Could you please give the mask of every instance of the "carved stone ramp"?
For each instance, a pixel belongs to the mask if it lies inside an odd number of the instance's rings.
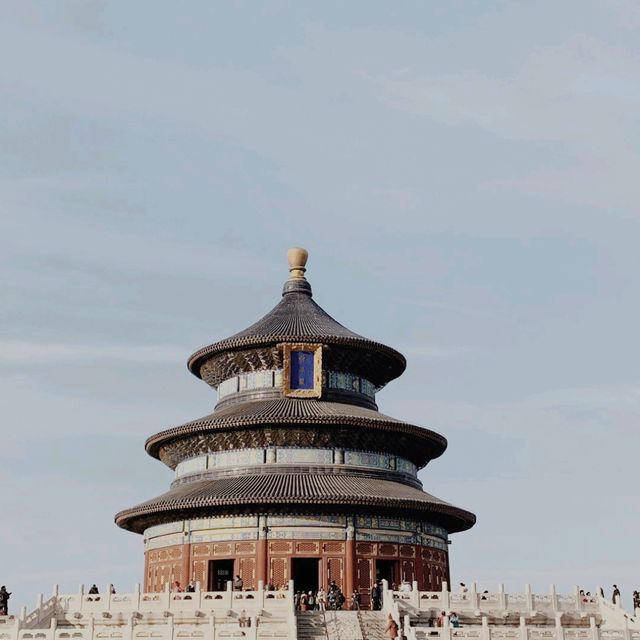
[[[364,640],[388,640],[388,637],[385,632],[386,626],[386,614],[380,611],[362,611],[356,612],[360,623],[361,633]]]

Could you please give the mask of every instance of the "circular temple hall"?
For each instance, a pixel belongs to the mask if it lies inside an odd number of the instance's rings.
[[[317,590],[335,580],[347,595],[359,590],[364,604],[376,579],[417,581],[419,590],[439,590],[449,579],[448,535],[473,527],[475,516],[424,491],[417,472],[446,450],[447,440],[438,433],[379,413],[375,394],[405,371],[406,359],[397,350],[358,335],[337,322],[313,301],[311,287],[305,276],[307,251],[293,248],[288,252],[290,277],[284,284],[281,300],[269,313],[245,330],[197,351],[188,359],[189,370],[217,392],[217,403],[212,414],[150,436],[145,450],[176,472],[168,492],[115,515],[118,526],[145,536],[145,591],[162,591],[168,583],[196,581],[209,591],[221,590],[238,573],[246,588],[255,589],[260,581],[280,589],[293,578],[296,590]]]

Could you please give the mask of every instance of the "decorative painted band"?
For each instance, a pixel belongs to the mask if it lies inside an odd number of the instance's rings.
[[[272,464],[336,464],[401,472],[417,478],[417,465],[404,458],[380,452],[324,448],[284,447],[276,448],[253,448],[216,452],[190,458],[176,465],[175,477],[179,478],[209,470],[251,465]]]
[[[259,389],[282,388],[282,369],[270,370],[254,371],[241,374],[225,380],[218,385],[218,400],[220,401],[234,394]],[[323,370],[322,375],[322,384],[323,388],[345,391],[364,395],[371,400],[375,399],[376,386],[364,378],[348,373]]]

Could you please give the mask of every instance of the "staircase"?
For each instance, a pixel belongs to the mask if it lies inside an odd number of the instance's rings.
[[[324,613],[319,611],[298,611],[296,615],[297,634],[298,640],[327,640],[327,630],[325,624]]]
[[[364,640],[388,640],[388,637],[385,632],[386,624],[386,617],[384,613],[380,611],[366,611],[362,610],[357,612],[362,636]]]

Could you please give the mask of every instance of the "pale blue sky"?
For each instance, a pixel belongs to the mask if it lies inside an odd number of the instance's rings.
[[[478,514],[477,527],[453,538],[452,577],[489,588],[502,579],[512,591],[529,581],[538,589],[618,583],[628,592],[640,584],[638,552],[639,346],[640,5],[635,0],[540,2],[421,2],[200,2],[6,2],[0,20],[0,359],[2,521],[0,525],[0,582],[14,591],[14,608],[59,581],[67,592],[83,581],[127,590],[142,577],[142,538],[114,527],[114,512],[166,490],[172,473],[142,451],[147,435],[208,413],[216,400],[209,388],[185,370],[190,352],[250,324],[277,303],[286,273],[285,249],[296,244],[310,249],[309,275],[318,303],[351,329],[400,349],[409,361],[406,374],[378,395],[381,411],[437,430],[449,438],[449,451],[420,474],[426,490]]]

